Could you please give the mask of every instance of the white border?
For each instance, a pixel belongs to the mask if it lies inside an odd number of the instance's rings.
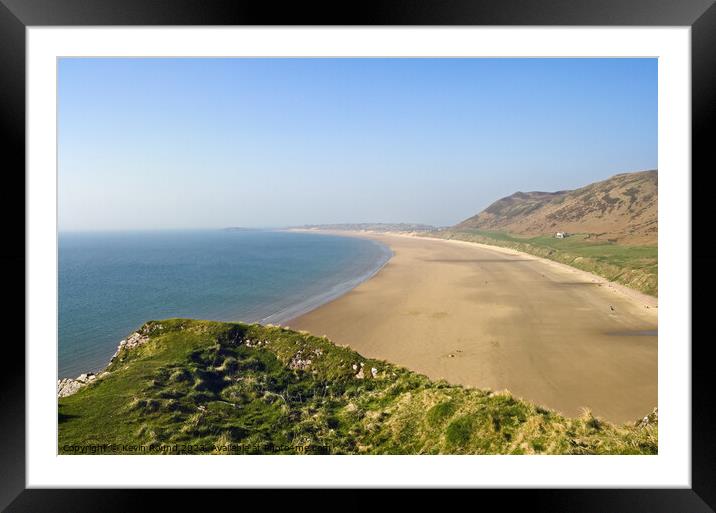
[[[689,27],[653,28],[513,28],[501,27],[477,28],[91,28],[31,27],[27,34],[28,123],[27,132],[27,483],[29,487],[186,486],[412,486],[635,487],[690,486],[690,275],[690,31]],[[660,266],[659,372],[659,456],[378,456],[374,457],[314,456],[57,456],[56,435],[56,213],[56,58],[60,56],[518,56],[587,57],[636,56],[659,57],[659,244]]]

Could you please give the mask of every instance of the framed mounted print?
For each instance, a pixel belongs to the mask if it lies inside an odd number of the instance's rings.
[[[508,494],[541,511],[712,511],[716,501],[707,343],[693,331],[713,280],[705,270],[692,283],[696,263],[710,259],[696,248],[707,232],[708,186],[692,187],[713,158],[706,134],[713,117],[715,8],[708,2],[638,2],[612,7],[584,1],[546,8],[530,2],[367,3],[351,16],[312,6],[278,12],[249,3],[179,2],[170,7],[129,2],[5,2],[1,5],[4,150],[8,192],[6,220],[24,208],[24,223],[10,222],[6,267],[15,291],[8,321],[26,345],[6,343],[2,504],[10,511],[75,511],[78,505],[126,510],[143,487],[184,508],[211,490],[186,497],[177,488],[417,488],[465,488],[480,494]]]

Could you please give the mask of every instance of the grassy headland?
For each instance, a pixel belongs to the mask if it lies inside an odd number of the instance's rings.
[[[207,453],[442,454],[656,454],[657,450],[658,422],[655,412],[645,421],[617,426],[601,421],[587,412],[580,418],[568,418],[510,395],[434,382],[421,375],[379,360],[367,359],[347,348],[336,346],[327,339],[279,327],[176,319],[148,322],[138,331],[142,344],[122,348],[101,376],[70,396],[59,399],[59,453],[65,454]]]
[[[428,233],[430,237],[468,241],[509,248],[549,259],[572,266],[653,296],[658,296],[658,249],[656,245],[633,246],[593,239],[585,234],[574,234],[562,239],[551,236],[519,236],[506,233],[468,229],[459,230],[447,229]]]

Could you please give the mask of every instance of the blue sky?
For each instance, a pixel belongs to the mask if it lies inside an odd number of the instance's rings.
[[[499,198],[517,191],[572,189],[617,173],[657,168],[657,59],[60,59],[58,92],[59,220],[61,230],[204,228],[231,226],[263,227],[336,222],[413,222],[448,226],[472,215]]]

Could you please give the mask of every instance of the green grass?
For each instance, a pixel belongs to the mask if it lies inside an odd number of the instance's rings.
[[[534,454],[656,454],[658,425],[655,419],[644,427],[633,424],[614,426],[588,415],[574,420],[504,393],[448,385],[379,360],[368,359],[344,347],[334,346],[329,340],[278,327],[175,319],[149,322],[140,330],[150,338],[143,346],[122,350],[105,374],[73,395],[59,399],[59,453],[64,454],[178,454],[185,453],[248,454]],[[352,365],[364,364],[365,379],[357,379]],[[296,366],[298,359],[312,363]],[[370,368],[378,369],[374,379]]]
[[[476,242],[510,248],[554,260],[598,275],[615,282],[656,297],[658,293],[658,246],[632,246],[592,240],[585,234],[575,234],[563,239],[558,239],[551,236],[523,237],[505,233],[474,230],[446,230],[431,233],[427,236]]]

